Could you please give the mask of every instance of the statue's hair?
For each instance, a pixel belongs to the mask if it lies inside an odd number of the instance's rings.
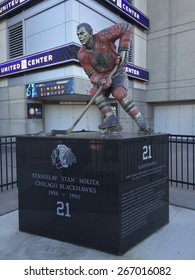
[[[87,23],[82,23],[77,26],[77,30],[78,30],[82,27],[84,27],[87,32],[91,34],[93,34],[93,30],[91,26]]]

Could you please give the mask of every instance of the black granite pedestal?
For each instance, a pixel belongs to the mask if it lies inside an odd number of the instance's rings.
[[[17,137],[17,166],[19,197],[19,229],[26,232],[101,250],[115,254],[122,254],[140,241],[144,239],[168,222],[169,218],[168,193],[168,134],[144,135],[122,133],[114,136],[103,136],[98,132],[81,132],[79,133],[72,133],[68,136],[57,137],[21,136]]]

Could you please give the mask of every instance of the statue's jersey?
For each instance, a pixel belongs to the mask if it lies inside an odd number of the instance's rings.
[[[130,39],[132,31],[131,25],[127,23],[121,23],[112,26],[99,32],[93,36],[94,42],[94,50],[89,50],[84,46],[79,50],[78,55],[79,61],[86,73],[90,79],[91,83],[96,84],[100,77],[107,77],[111,71],[112,71],[116,64],[117,55],[115,42],[119,39],[118,52],[128,50],[130,46]],[[122,72],[120,68],[117,72]]]

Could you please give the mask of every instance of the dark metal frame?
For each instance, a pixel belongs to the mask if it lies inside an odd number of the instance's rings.
[[[7,190],[11,188],[13,188],[17,186],[17,182],[16,165],[16,137],[14,136],[2,136],[4,137],[0,137],[0,192],[6,189]]]
[[[195,136],[187,135],[170,135],[169,140],[169,180],[171,184],[171,186],[173,186],[185,189],[195,190]]]

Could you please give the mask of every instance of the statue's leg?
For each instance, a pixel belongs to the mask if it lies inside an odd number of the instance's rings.
[[[99,125],[99,129],[105,129],[111,126],[116,126],[120,125],[118,118],[115,116],[113,112],[107,97],[105,96],[106,92],[107,91],[103,90],[100,95],[98,95],[95,101],[95,103],[99,109],[106,118],[104,122],[103,123]],[[98,88],[94,86],[90,91],[90,94],[93,95],[97,92]]]
[[[95,103],[101,112],[102,112],[103,116],[107,117],[113,114],[112,109],[108,100],[105,95],[106,91],[104,90],[102,90],[102,91],[97,97],[95,100]],[[93,96],[95,95],[98,89],[99,88],[95,86],[93,87],[92,87],[90,91],[90,95]]]
[[[128,95],[126,89],[122,87],[115,87],[113,91],[113,95],[120,104],[121,106],[127,113],[137,124],[141,131],[145,132],[149,132],[149,127],[147,123],[141,114],[140,110],[139,110],[135,104]]]

